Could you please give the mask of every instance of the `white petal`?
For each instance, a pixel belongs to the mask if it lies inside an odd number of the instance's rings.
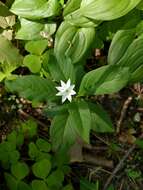
[[[67,97],[68,96],[64,95],[62,97],[62,103],[64,103],[66,101]]]
[[[66,97],[68,98],[67,99],[71,102],[72,100],[72,96],[70,95]]]
[[[61,79],[60,83],[61,81],[61,85],[64,89],[66,87],[66,83],[64,83]]]
[[[75,95],[76,93],[73,89],[70,93],[71,95]]]
[[[70,87],[70,83],[71,83],[70,79],[69,79],[66,84],[66,87],[69,88]]]
[[[55,88],[59,91],[64,91],[64,88],[62,87],[57,87]]]
[[[63,96],[63,93],[62,92],[58,92],[56,95],[57,96]]]

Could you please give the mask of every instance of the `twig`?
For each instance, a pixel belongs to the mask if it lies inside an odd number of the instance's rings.
[[[120,133],[120,131],[121,125],[125,116],[130,103],[131,103],[131,102],[133,98],[134,97],[128,97],[126,101],[124,103],[123,108],[122,108],[120,117],[117,123],[117,128],[116,132],[119,133]]]
[[[112,173],[107,180],[104,186],[103,190],[107,190],[107,188],[116,174],[122,167],[124,163],[124,162],[132,152],[135,148],[136,147],[135,143],[133,146],[129,148],[129,149],[120,161],[117,165]]]
[[[136,147],[136,144],[135,144],[131,146],[123,157],[120,161],[115,168],[112,173],[107,180],[104,186],[103,190],[107,190],[107,188],[110,184],[112,180],[116,174],[122,167],[125,161],[133,151]],[[141,134],[139,138],[140,139],[142,139],[143,138],[143,134]]]

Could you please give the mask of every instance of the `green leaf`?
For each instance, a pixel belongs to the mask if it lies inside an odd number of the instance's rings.
[[[21,96],[30,100],[39,101],[45,101],[55,99],[56,90],[55,88],[55,84],[49,79],[42,78],[39,76],[30,75],[28,76],[23,76],[11,81],[6,81],[6,86],[8,90],[14,92],[18,92],[20,95]]]
[[[23,62],[24,65],[29,68],[29,69],[32,73],[36,73],[40,72],[41,66],[41,57],[36,55],[28,54],[30,55],[25,56]]]
[[[18,184],[18,186],[17,190],[32,190],[32,187],[26,183],[22,181],[21,180]]]
[[[72,145],[79,136],[85,141],[88,143],[89,141],[89,134],[91,126],[91,117],[88,105],[85,101],[82,101],[78,102],[74,102],[70,104],[69,103],[68,110],[69,113],[63,113],[58,115],[54,117],[50,131],[51,139],[53,144],[53,149],[56,149],[62,145]]]
[[[49,187],[54,187],[52,188],[57,187],[59,188],[61,185],[62,187],[62,183],[64,179],[64,175],[62,171],[61,170],[58,170],[54,171],[50,174],[46,180],[46,182]]]
[[[18,161],[20,157],[20,153],[16,150],[15,150],[9,153],[9,160],[11,164],[16,164]]]
[[[108,63],[110,64],[114,64],[118,62],[122,57],[127,49],[134,39],[135,37],[135,30],[133,29],[129,30],[121,30],[116,33],[111,43],[110,48],[108,54]]]
[[[44,181],[40,180],[33,180],[32,183],[32,189],[35,190],[49,190],[49,189]]]
[[[29,169],[26,163],[22,162],[24,163],[21,162],[19,162],[17,163],[12,165],[11,167],[11,171],[14,176],[19,180],[23,179],[28,175],[29,171]]]
[[[63,15],[66,16],[66,15],[71,13],[81,7],[80,6],[82,0],[68,0],[64,9]]]
[[[130,11],[137,6],[137,4],[142,0],[108,0],[108,4],[106,0],[89,0],[87,1],[83,1],[85,2],[81,4],[81,9],[80,7],[79,11],[82,15],[91,19],[100,20],[111,20],[116,19],[125,15]]]
[[[32,142],[30,143],[29,144],[29,148],[28,155],[29,155],[31,159],[36,159],[38,157],[39,153],[39,151],[36,145]]]
[[[39,178],[45,179],[48,175],[51,169],[51,165],[50,161],[46,159],[43,159],[37,162],[32,166],[32,170],[35,176]]]
[[[36,142],[36,144],[40,151],[47,152],[48,152],[52,149],[51,148],[50,142],[49,144],[46,140],[39,138],[38,139]]]
[[[96,132],[106,133],[109,132],[114,132],[113,125],[111,120],[106,112],[101,106],[102,105],[94,104],[90,103],[89,105],[91,113],[92,121],[92,129]]]
[[[32,54],[39,55],[41,55],[46,48],[48,44],[47,40],[37,40],[35,41],[30,41],[26,43],[25,48],[26,50]]]
[[[83,59],[86,53],[91,47],[94,40],[95,34],[95,29],[93,28],[80,28],[73,26],[66,22],[63,22],[60,26],[56,34],[54,49],[55,54],[57,58],[58,61],[63,59],[64,61],[65,57],[69,57],[71,59],[72,63],[76,63]]]
[[[53,34],[55,31],[56,27],[55,23],[50,23],[44,24],[40,22],[33,21],[22,18],[20,18],[20,28],[16,34],[16,39],[27,40],[36,40],[43,39],[42,33],[44,32],[48,33],[49,36]]]
[[[23,122],[22,121],[21,126],[22,131],[26,137],[30,138],[34,137],[37,133],[37,124],[34,120],[30,119],[25,122]]]
[[[15,70],[18,66],[22,65],[23,58],[22,57],[19,53],[17,48],[13,46],[13,44],[8,40],[4,37],[0,35],[0,70],[1,68],[0,77],[0,81],[1,81],[6,77],[10,76],[11,72]]]
[[[57,80],[55,81],[59,81],[61,80],[66,81],[70,78],[72,83],[76,82],[75,81],[75,70],[73,64],[72,64],[70,59],[66,58],[65,58],[63,62],[58,62],[58,61],[55,56],[53,50],[48,50],[43,56],[43,67],[45,71],[49,72],[53,79]]]
[[[129,82],[131,83],[138,82],[141,80],[142,80],[143,70],[142,60],[143,54],[143,43],[142,45],[143,36],[142,34],[140,35],[136,38],[134,31],[122,30],[123,31],[118,31],[115,35],[111,44],[111,46],[109,52],[108,59],[109,63],[113,63],[118,65],[121,67],[125,67],[129,68],[129,71],[131,75],[130,78]],[[136,52],[135,50],[136,48]]]
[[[59,0],[35,0],[24,0],[26,1],[20,0],[15,0],[13,4],[12,3],[11,12],[12,12],[19,16],[30,19],[39,19],[54,16],[58,15],[60,9],[60,5],[58,1]]]
[[[117,92],[120,90],[128,83],[130,75],[129,71],[127,67],[122,68],[118,66],[114,65],[107,65],[91,71],[86,74],[83,78],[80,87],[79,92],[79,96],[90,95],[94,95],[109,94]]]
[[[17,190],[17,186],[18,182],[17,181],[13,176],[8,173],[6,173],[4,174],[7,185],[9,189],[10,190]]]

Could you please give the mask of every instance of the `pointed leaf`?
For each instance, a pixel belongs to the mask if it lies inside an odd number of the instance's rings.
[[[23,0],[15,0],[13,4],[12,3],[11,11],[19,16],[30,19],[39,19],[54,16],[58,14],[60,9],[60,5],[58,1],[56,0],[35,0]]]
[[[63,22],[59,28],[56,34],[54,49],[55,54],[58,60],[61,60],[65,58],[63,57],[68,57],[71,59],[72,63],[76,63],[80,61],[85,55],[87,51],[91,48],[95,35],[95,29],[93,28],[78,28],[69,24],[65,22]]]
[[[87,95],[93,95],[109,94],[117,92],[120,90],[128,83],[130,75],[127,67],[122,68],[115,65],[110,65],[112,66],[106,65],[94,70],[87,73],[83,78],[80,86],[79,93],[80,96]]]
[[[79,8],[80,13],[86,17],[97,20],[111,20],[116,19],[123,16],[136,7],[141,0],[108,0],[108,4],[106,0],[89,0],[85,3],[82,3],[81,6],[80,10]]]

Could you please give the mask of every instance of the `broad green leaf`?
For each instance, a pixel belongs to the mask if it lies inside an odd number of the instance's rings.
[[[71,13],[81,7],[80,6],[82,0],[68,0],[64,9],[63,14],[65,17],[66,15]]]
[[[82,5],[79,11],[83,16],[93,19],[98,20],[111,20],[116,19],[123,16],[136,7],[141,0],[108,0],[108,2],[107,4],[107,0],[88,0],[87,2],[85,1],[80,5]]]
[[[26,163],[22,162],[24,163],[20,162],[19,162],[17,163],[12,165],[11,167],[11,171],[14,177],[15,176],[17,179],[18,180],[24,179],[28,174],[29,172],[29,169]]]
[[[4,174],[7,185],[9,189],[10,190],[17,190],[17,186],[18,182],[17,181],[13,176],[8,173],[6,173]]]
[[[67,145],[72,145],[79,136],[82,138],[83,138],[84,141],[89,142],[89,136],[91,125],[91,117],[88,105],[85,101],[80,101],[82,102],[74,102],[70,104],[69,103],[68,110],[69,113],[63,113],[58,115],[54,117],[50,131],[51,139],[53,143],[53,149],[56,149],[62,145],[62,144]]]
[[[22,18],[20,18],[20,28],[16,34],[16,39],[27,40],[37,40],[42,39],[44,38],[42,34],[43,33],[47,33],[48,36],[52,35],[55,31],[56,27],[55,23],[50,23],[44,24],[40,22],[33,21]]]
[[[49,79],[42,78],[38,76],[30,75],[28,76],[18,77],[17,79],[10,81],[6,81],[6,83],[5,83],[8,90],[12,92],[18,92],[20,95],[21,96],[30,100],[33,100],[38,102],[41,101],[45,101],[55,99],[56,90],[53,82]]]
[[[114,64],[118,62],[122,57],[127,49],[134,39],[135,37],[135,30],[133,29],[129,30],[121,30],[116,33],[111,43],[110,48],[108,54],[108,63],[110,64]]]
[[[16,34],[16,39],[29,40],[33,40],[37,39],[35,40],[41,39],[41,37],[40,32],[43,31],[44,27],[44,25],[43,24],[38,22],[32,21],[22,18],[20,18],[20,26],[21,24],[20,28]]]
[[[13,4],[12,3],[11,12],[12,12],[19,16],[30,19],[39,19],[53,16],[58,15],[58,14],[60,10],[60,5],[58,1],[59,0],[35,0],[24,0],[26,1],[20,0],[15,0]]]
[[[83,101],[78,101],[80,102],[77,102],[69,104],[69,110],[68,108],[69,114],[71,117],[72,122],[74,127],[74,129],[77,133],[85,142],[89,143],[89,136],[91,125],[91,117],[89,108],[87,102]]]
[[[26,50],[32,54],[39,55],[41,55],[46,48],[48,44],[47,40],[37,40],[35,41],[30,41],[26,43],[25,48]]]
[[[13,45],[13,44],[4,37],[0,35],[0,62],[6,62],[10,64],[12,66],[10,67],[15,67],[15,68],[20,65],[22,64],[22,57],[19,53],[17,48],[14,46]]]
[[[22,181],[21,180],[18,184],[17,190],[32,190],[32,187],[26,183]]]
[[[28,67],[31,72],[34,73],[39,73],[41,68],[41,61],[42,61],[40,56],[36,55],[28,54],[30,55],[25,56],[23,62],[24,66]]]
[[[61,60],[66,58],[64,57],[68,57],[71,59],[72,63],[76,63],[80,61],[84,57],[86,53],[92,46],[93,41],[95,36],[95,29],[93,28],[79,28],[71,25],[66,22],[63,22],[60,26],[56,34],[54,49],[55,54],[58,60]]]
[[[55,56],[53,50],[48,50],[43,56],[43,67],[45,71],[50,73],[50,74],[54,80],[59,81],[61,80],[66,81],[70,78],[72,83],[75,83],[75,70],[73,64],[72,64],[70,59],[66,58],[62,61],[58,61]]]
[[[40,151],[47,152],[49,152],[51,149],[51,147],[50,143],[43,139],[39,138],[38,139],[36,142],[36,144]]]
[[[79,12],[80,9],[77,10],[67,15],[66,14],[64,18],[65,20],[65,21],[71,25],[73,25],[80,28],[80,27],[83,28],[97,27],[101,22],[102,21],[99,21],[88,18],[81,14],[80,10]]]
[[[73,128],[71,117],[68,113],[62,113],[64,114],[59,114],[53,118],[52,124],[50,130],[50,134],[52,142],[52,148],[55,150],[57,150],[61,145],[66,144],[68,146],[74,143],[74,142],[76,138],[76,133],[74,129]]]
[[[45,179],[48,175],[51,169],[51,164],[49,160],[47,159],[43,159],[37,162],[32,166],[32,170],[35,176],[39,178]]]
[[[11,42],[4,37],[0,35],[0,70],[1,68],[0,77],[0,81],[1,81],[6,77],[10,76],[12,71],[14,71],[18,66],[22,65],[22,63],[23,57],[19,54],[18,49],[14,46],[13,45]]]
[[[32,189],[35,190],[49,190],[49,189],[44,181],[40,180],[33,180],[32,183]]]
[[[79,92],[79,96],[90,95],[94,95],[109,94],[117,92],[120,90],[128,83],[130,75],[129,70],[127,67],[122,68],[118,66],[114,65],[107,65],[91,71],[86,74],[83,78],[80,87]]]
[[[89,105],[91,113],[92,123],[92,130],[96,131],[94,132],[99,132],[103,133],[108,132],[114,132],[113,125],[111,120],[106,112],[100,105],[96,104],[94,104],[90,103]]]
[[[119,65],[121,67],[125,67],[129,68],[129,73],[130,71],[131,76],[129,81],[130,83],[137,82],[143,79],[142,74],[143,76],[143,60],[142,62],[143,54],[143,43],[142,45],[143,35],[139,35],[136,39],[135,35],[134,30],[132,31],[124,30],[122,31],[118,31],[115,35],[111,44],[108,57],[108,62],[111,63]]]

